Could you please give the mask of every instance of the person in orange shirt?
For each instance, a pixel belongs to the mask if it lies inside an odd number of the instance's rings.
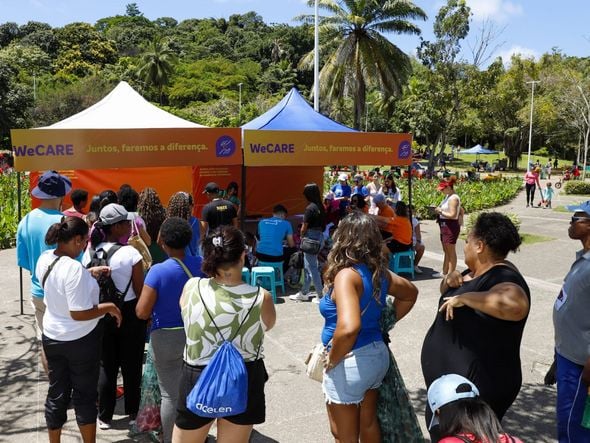
[[[408,216],[408,210],[407,205],[403,202],[397,202],[394,217],[375,216],[380,229],[391,234],[391,236],[384,245],[384,251],[388,253],[393,253],[405,251],[412,249],[412,224]]]

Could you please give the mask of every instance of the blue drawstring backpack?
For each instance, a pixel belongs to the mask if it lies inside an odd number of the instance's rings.
[[[259,295],[259,290],[253,303],[231,339],[226,341],[206,306],[200,292],[200,281],[198,281],[198,290],[201,301],[223,341],[201,374],[196,384],[187,397],[186,402],[187,409],[199,416],[209,418],[218,418],[237,415],[246,411],[248,399],[248,375],[243,358],[232,342],[255,305]]]

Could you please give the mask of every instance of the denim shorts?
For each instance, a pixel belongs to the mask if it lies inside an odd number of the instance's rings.
[[[324,373],[322,387],[327,403],[340,404],[359,404],[364,398],[366,391],[370,389],[378,389],[389,367],[389,350],[383,341],[375,341],[352,351],[334,368]]]

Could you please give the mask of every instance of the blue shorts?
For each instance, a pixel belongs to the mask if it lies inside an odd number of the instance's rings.
[[[358,404],[362,402],[366,392],[370,389],[378,389],[389,367],[389,351],[384,342],[379,341],[368,344],[352,351],[334,368],[324,373],[322,387],[327,403],[340,404]]]

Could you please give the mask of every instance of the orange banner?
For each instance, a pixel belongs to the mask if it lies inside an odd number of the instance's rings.
[[[291,215],[303,213],[308,203],[303,196],[303,189],[306,184],[314,182],[323,188],[324,167],[268,167],[246,168],[246,217],[271,216],[274,205],[283,204]],[[200,218],[203,206],[209,202],[203,192],[205,185],[210,182],[216,182],[222,189],[226,189],[228,184],[233,181],[237,182],[240,187],[238,197],[242,198],[241,184],[242,180],[242,166],[231,166],[227,167],[193,167],[193,193],[195,201],[195,214]]]
[[[89,204],[92,197],[107,189],[117,192],[122,184],[128,184],[139,192],[146,187],[153,187],[159,195],[162,205],[166,206],[172,194],[179,191],[191,192],[192,184],[192,167],[161,167],[159,168],[134,168],[79,170],[59,170],[60,173],[70,178],[72,182],[72,189],[86,189],[89,193]],[[39,173],[31,172],[30,177],[31,189],[37,184]],[[62,208],[67,209],[72,205],[68,195],[64,200]],[[33,207],[39,207],[39,201],[33,197],[32,202]],[[88,211],[88,205],[85,210]]]
[[[244,130],[244,161],[246,166],[277,166],[310,165],[319,166],[336,164],[359,165],[410,165],[412,157],[411,145],[412,139],[411,134],[347,132],[290,131]]]
[[[177,128],[159,129],[49,129],[11,130],[12,145],[15,158],[15,170],[27,171],[54,169],[92,169],[124,167],[147,167],[209,165],[242,165],[241,140],[241,128]]]

